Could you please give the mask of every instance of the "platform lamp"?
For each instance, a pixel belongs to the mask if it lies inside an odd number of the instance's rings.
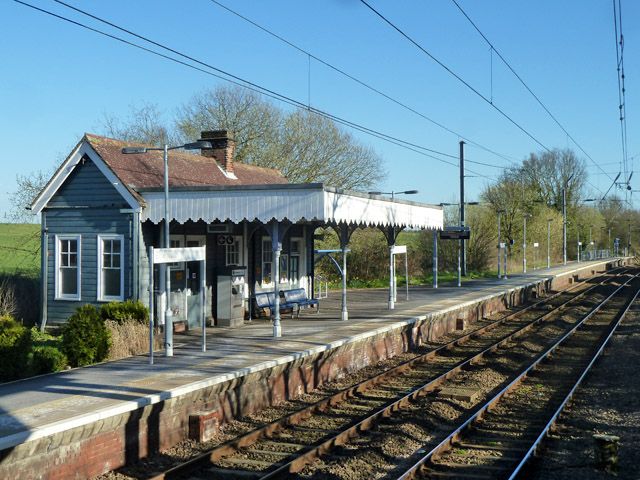
[[[497,247],[498,251],[497,258],[498,259],[497,264],[497,273],[498,279],[502,279],[500,263],[501,259],[501,215],[507,212],[503,209],[496,210],[497,216],[497,223],[498,243]],[[506,277],[506,268],[505,269],[505,279]],[[505,266],[506,267],[506,263]]]
[[[392,227],[392,245],[390,245],[390,281],[388,305],[388,309],[395,309],[395,267],[393,257],[393,249],[395,245],[395,227]],[[396,195],[400,194],[409,195],[418,194],[419,190],[406,190],[404,191],[393,191],[389,192],[373,191],[368,192],[369,195],[390,195],[393,202]]]
[[[170,248],[170,234],[169,195],[168,153],[170,150],[183,149],[187,150],[208,149],[213,148],[211,142],[201,140],[196,142],[183,144],[178,146],[169,146],[165,143],[163,147],[125,147],[121,149],[122,154],[145,154],[150,151],[163,151],[164,164],[164,248]],[[161,264],[161,274],[164,275],[165,281],[166,302],[164,314],[165,334],[165,356],[169,357],[173,356],[173,325],[169,299],[170,289],[170,278],[167,272],[166,264]]]
[[[551,234],[550,236],[551,228],[551,222],[554,220],[550,217],[547,221],[547,269],[550,269],[551,264],[550,247],[550,242]]]
[[[528,213],[523,213],[523,273],[527,273],[526,246],[527,248],[526,234],[527,220],[528,218],[532,218],[532,214]]]

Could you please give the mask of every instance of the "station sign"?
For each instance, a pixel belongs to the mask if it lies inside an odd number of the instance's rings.
[[[405,245],[393,245],[391,248],[391,252],[393,255],[402,254],[406,254],[407,252],[407,246]]]
[[[453,227],[446,227],[440,231],[440,239],[445,240],[465,240],[470,238],[470,227],[461,227],[455,226]]]

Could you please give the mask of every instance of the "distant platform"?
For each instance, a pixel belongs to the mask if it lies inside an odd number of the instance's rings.
[[[114,468],[198,434],[193,418],[209,418],[218,423],[298,395],[327,380],[406,350],[412,345],[454,329],[457,316],[472,321],[479,316],[524,301],[532,290],[560,288],[579,276],[583,278],[625,262],[629,259],[611,259],[604,261],[582,262],[510,275],[508,280],[480,279],[464,282],[462,287],[410,287],[410,300],[405,300],[404,289],[399,289],[395,310],[387,310],[387,289],[348,290],[349,321],[340,321],[340,292],[329,291],[329,298],[321,300],[319,315],[311,309],[302,311],[298,320],[282,314],[282,338],[273,339],[271,321],[259,318],[239,328],[210,328],[207,333],[207,352],[201,352],[199,332],[175,336],[175,356],[170,359],[156,353],[156,365],[149,365],[146,355],[0,385],[0,478],[45,478],[90,477]]]

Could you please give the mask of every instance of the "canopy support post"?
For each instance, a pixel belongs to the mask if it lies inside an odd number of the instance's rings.
[[[280,277],[280,260],[284,236],[290,225],[285,225],[275,220],[266,225],[269,232],[270,232],[272,243],[272,278],[274,285],[273,326],[273,337],[278,338],[282,336],[279,289]]]

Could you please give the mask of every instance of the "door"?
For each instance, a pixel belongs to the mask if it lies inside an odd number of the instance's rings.
[[[201,275],[206,273],[201,271],[200,262],[186,262],[186,295],[187,321],[189,329],[198,328],[201,326],[200,298],[203,293],[201,290]],[[206,236],[191,236],[187,235],[185,241],[185,247],[200,247],[206,244]]]

